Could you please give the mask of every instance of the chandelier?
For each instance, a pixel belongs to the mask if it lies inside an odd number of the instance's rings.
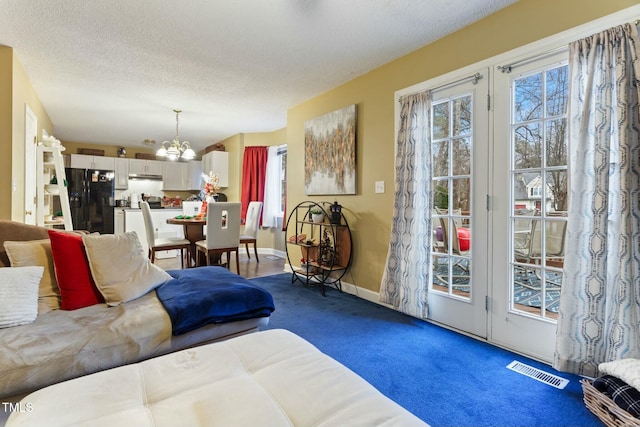
[[[190,146],[190,142],[186,141],[180,142],[179,137],[179,114],[182,110],[176,109],[172,110],[176,113],[176,138],[172,141],[163,141],[161,147],[155,154],[160,157],[165,157],[169,160],[175,161],[181,158],[185,160],[190,160],[194,159],[196,155],[194,151]]]

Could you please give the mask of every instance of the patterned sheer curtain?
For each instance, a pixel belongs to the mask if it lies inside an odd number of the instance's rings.
[[[430,116],[431,103],[430,94],[427,92],[405,96],[401,99],[400,128],[398,135],[395,174],[395,199],[389,248],[381,285],[380,301],[391,305],[400,311],[418,318],[426,318],[428,314],[428,306],[427,295],[430,271],[431,223],[431,195],[430,191],[431,171]]]
[[[559,370],[596,377],[599,363],[622,358],[640,357],[640,197],[639,94],[640,64],[638,57],[639,42],[636,26],[625,24],[570,44],[569,158],[571,183],[564,277],[561,294],[554,367]]]

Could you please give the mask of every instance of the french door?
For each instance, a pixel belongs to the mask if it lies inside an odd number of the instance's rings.
[[[566,52],[528,61],[504,73],[495,68],[491,77],[488,71],[479,71],[480,78],[457,80],[443,88],[432,90],[431,128],[432,174],[432,261],[429,294],[429,319],[477,336],[504,347],[546,361],[553,360],[558,305],[563,276],[564,248],[568,204],[567,127],[568,68]],[[489,81],[491,85],[492,111],[488,107]]]
[[[494,202],[492,208],[492,231],[493,248],[491,269],[493,305],[490,309],[490,331],[489,340],[503,346],[548,362],[553,360],[558,305],[563,276],[564,248],[568,204],[567,135],[567,114],[568,78],[567,53],[563,52],[523,64],[506,73],[498,72],[494,74],[495,97],[492,172],[492,191]]]
[[[486,310],[488,253],[487,246],[487,218],[486,199],[488,180],[488,113],[487,108],[488,70],[481,70],[476,74],[432,91],[431,131],[432,171],[431,185],[433,197],[432,216],[433,240],[431,281],[429,291],[429,319],[483,338],[487,337],[487,314]]]

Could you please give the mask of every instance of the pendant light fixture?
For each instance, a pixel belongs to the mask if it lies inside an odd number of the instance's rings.
[[[182,111],[178,109],[173,110],[176,114],[176,138],[172,141],[164,141],[161,146],[161,148],[155,154],[160,157],[165,157],[169,160],[175,161],[180,158],[184,160],[190,160],[194,159],[196,155],[194,151],[190,146],[190,142],[186,141],[180,142],[179,135],[179,115]]]

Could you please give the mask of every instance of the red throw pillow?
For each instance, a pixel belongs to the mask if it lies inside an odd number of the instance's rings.
[[[81,235],[77,233],[48,230],[50,240],[56,279],[60,290],[62,310],[73,310],[105,302],[93,280]]]

